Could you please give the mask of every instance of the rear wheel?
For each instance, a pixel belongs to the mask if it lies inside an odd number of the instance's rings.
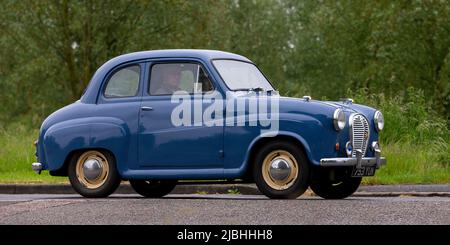
[[[154,180],[130,180],[130,183],[133,189],[139,194],[145,197],[152,198],[159,198],[164,196],[168,194],[175,188],[177,181],[175,180],[166,180],[162,181]]]
[[[302,150],[292,143],[279,141],[280,142],[271,142],[262,147],[255,159],[254,167],[253,171],[256,184],[261,192],[270,198],[277,199],[294,199],[303,194],[308,187],[309,175],[309,165],[306,157]]]
[[[347,169],[335,171],[326,169],[316,169],[317,173],[315,177],[310,184],[311,190],[317,195],[323,198],[328,199],[342,199],[352,195],[359,187],[362,180],[361,177],[350,177],[351,170]]]
[[[109,153],[105,151],[89,150],[77,154],[73,156],[69,165],[68,172],[69,179],[72,186],[79,194],[85,197],[95,198],[106,197],[113,193],[118,187],[120,185],[121,179],[117,171],[114,157]]]

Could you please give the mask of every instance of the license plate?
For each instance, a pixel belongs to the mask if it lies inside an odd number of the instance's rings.
[[[350,176],[355,177],[372,176],[374,176],[376,168],[374,167],[376,166],[362,166],[360,167],[354,166],[352,171],[352,175]]]

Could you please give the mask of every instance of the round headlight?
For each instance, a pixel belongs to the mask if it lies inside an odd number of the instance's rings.
[[[374,115],[374,124],[377,131],[381,131],[384,127],[384,118],[381,112],[380,111],[376,111]]]
[[[334,112],[333,117],[333,122],[335,130],[339,131],[343,129],[345,129],[344,128],[346,124],[346,120],[344,112],[340,109],[336,109]]]

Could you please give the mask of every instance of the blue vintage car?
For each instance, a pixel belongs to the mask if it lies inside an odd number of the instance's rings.
[[[384,120],[381,111],[362,105],[354,104],[351,98],[336,102],[317,101],[308,96],[301,98],[281,97],[269,81],[253,63],[245,57],[227,52],[207,50],[157,50],[126,54],[109,60],[97,70],[81,98],[77,101],[51,114],[42,124],[36,146],[37,162],[32,164],[32,169],[39,173],[43,170],[48,170],[52,176],[68,176],[72,186],[80,194],[86,197],[106,197],[114,192],[122,180],[128,180],[136,192],[146,197],[161,197],[171,192],[177,184],[183,184],[190,180],[204,180],[197,183],[255,183],[261,192],[271,198],[297,198],[309,187],[319,196],[329,199],[345,198],[355,192],[364,176],[373,176],[378,168],[387,162],[382,156],[378,141],[379,133],[384,128]]]

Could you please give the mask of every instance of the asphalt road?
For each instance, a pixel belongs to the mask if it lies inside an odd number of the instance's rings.
[[[76,195],[46,195],[42,194],[28,195],[16,195],[0,194],[0,224],[180,224],[184,225],[195,224],[445,224],[450,225],[450,197],[353,197],[343,200],[325,200],[314,197],[303,197],[296,200],[270,200],[260,195],[190,195],[184,194],[170,195],[162,199],[144,199],[137,195],[114,195],[106,199],[86,199]]]

